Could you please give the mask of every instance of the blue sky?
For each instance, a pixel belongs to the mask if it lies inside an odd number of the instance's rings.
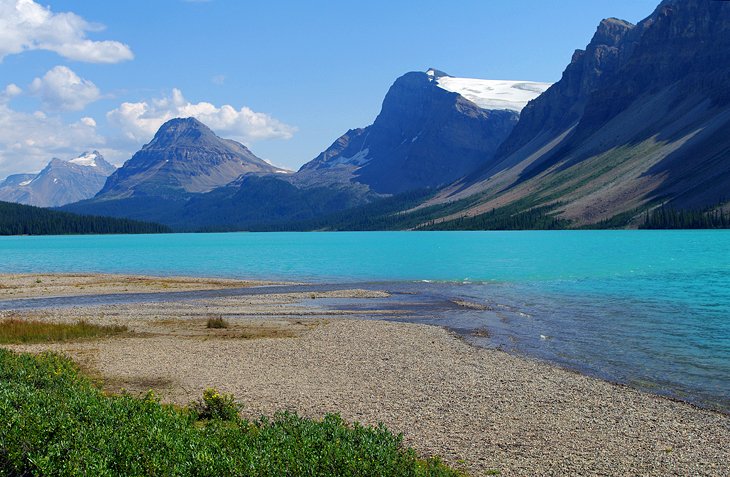
[[[318,1],[158,0],[94,1],[48,0],[37,4],[29,0],[0,0],[0,177],[17,172],[36,172],[53,156],[69,158],[87,149],[98,149],[119,165],[149,139],[164,118],[180,114],[199,116],[220,135],[245,142],[254,153],[278,165],[295,169],[318,154],[348,129],[369,125],[378,113],[382,99],[395,78],[408,71],[438,68],[455,76],[552,82],[558,80],[575,49],[585,47],[601,18],[613,16],[636,22],[651,14],[659,0],[616,0],[609,2],[586,0],[538,1],[534,0],[384,1]]]

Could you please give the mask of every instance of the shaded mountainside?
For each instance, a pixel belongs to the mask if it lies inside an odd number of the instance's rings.
[[[586,49],[576,51],[561,80],[525,108],[515,129],[500,147],[492,163],[446,189],[426,206],[462,201],[463,208],[437,218],[437,222],[476,216],[510,205],[524,211],[534,207],[547,207],[552,215],[576,225],[595,224],[622,215],[626,224],[639,224],[641,211],[664,204],[673,209],[703,210],[727,201],[730,182],[730,2],[699,0],[665,0],[650,17],[636,25],[615,19],[604,20]]]
[[[0,235],[58,235],[81,234],[124,234],[163,233],[171,231],[166,227],[158,224],[138,222],[132,220],[93,216],[82,216],[74,214],[49,210],[33,206],[4,202],[0,202]]]
[[[19,174],[8,177],[5,181],[0,182],[0,200],[44,207],[56,207],[94,197],[103,187],[109,175],[113,173],[116,168],[104,160],[103,156],[97,151],[84,153],[76,158],[66,161],[55,158],[38,174]]]
[[[204,194],[190,194],[184,198],[132,197],[114,200],[96,201],[82,201],[64,209],[83,214],[96,214],[114,217],[125,217],[146,221],[156,221],[172,227],[175,231],[197,231],[204,230],[227,231],[260,229],[283,223],[290,224],[308,220],[340,210],[357,206],[361,202],[347,190],[330,187],[297,188],[288,182],[273,176],[246,175],[228,185]]]

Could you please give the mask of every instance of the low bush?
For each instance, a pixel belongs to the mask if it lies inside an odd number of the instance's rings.
[[[198,418],[207,420],[216,419],[234,421],[238,418],[242,406],[234,398],[231,394],[221,393],[212,388],[208,388],[203,393],[202,400],[192,406],[196,413],[197,411]]]

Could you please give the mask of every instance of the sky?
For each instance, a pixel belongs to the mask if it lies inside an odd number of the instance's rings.
[[[196,116],[221,136],[241,141],[260,157],[282,167],[295,170],[318,155],[348,129],[367,126],[375,119],[389,86],[403,73],[436,68],[458,77],[553,82],[559,80],[575,49],[585,48],[602,18],[615,17],[636,23],[651,14],[659,0],[521,0],[378,0],[362,1],[284,0],[252,1],[228,0],[132,0],[118,1],[58,0],[0,0],[0,178],[18,172],[37,172],[53,157],[68,159],[96,148],[112,163],[120,165],[152,138],[159,125],[173,117]]]

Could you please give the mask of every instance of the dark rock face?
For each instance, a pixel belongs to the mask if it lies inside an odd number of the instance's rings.
[[[101,190],[109,175],[115,171],[115,167],[105,161],[97,150],[90,153],[85,153],[77,158],[66,161],[54,158],[39,174],[22,174],[11,176],[0,184],[0,200],[8,201],[43,207],[56,207],[91,198]]]
[[[206,126],[194,118],[172,119],[162,125],[150,143],[146,145],[110,177],[98,196],[100,199],[123,198],[147,196],[165,198],[174,198],[190,193],[199,193],[206,192],[225,185],[246,173],[273,173],[282,171],[257,157],[243,145],[234,141],[218,137]]]
[[[500,191],[528,190],[562,201],[566,217],[587,223],[660,202],[679,208],[698,208],[715,205],[728,199],[730,188],[730,2],[706,0],[664,0],[652,14],[637,25],[614,19],[603,20],[586,49],[576,51],[561,80],[523,109],[519,122],[499,149],[493,162],[471,177],[464,189],[470,193],[490,190],[486,180],[500,175]],[[524,196],[513,192],[511,198]]]
[[[636,27],[636,34],[630,36],[632,41],[620,46],[627,51],[625,63],[613,80],[592,95],[585,116],[586,127],[596,127],[602,125],[625,109],[638,98],[652,94],[678,83],[684,94],[701,93],[718,104],[727,104],[730,97],[728,90],[730,75],[730,5],[726,2],[706,0],[665,0],[653,14]]]
[[[519,121],[512,132],[500,147],[497,154],[499,158],[505,157],[531,142],[536,137],[543,134],[550,140],[575,126],[583,116],[587,105],[592,95],[610,82],[635,46],[634,33],[636,27],[630,23],[613,18],[602,21],[593,38],[585,50],[576,50],[560,81],[556,83],[538,98],[532,101],[522,110]]]
[[[372,191],[379,194],[395,194],[415,189],[441,186],[460,178],[491,159],[500,143],[506,138],[516,123],[519,116],[517,112],[502,110],[496,111],[484,110],[461,96],[438,87],[433,77],[421,72],[413,72],[400,77],[389,90],[384,100],[381,111],[373,124],[367,128],[350,130],[316,158],[302,167],[292,180],[302,184],[316,183],[328,176],[332,181],[351,182],[367,186]]]

